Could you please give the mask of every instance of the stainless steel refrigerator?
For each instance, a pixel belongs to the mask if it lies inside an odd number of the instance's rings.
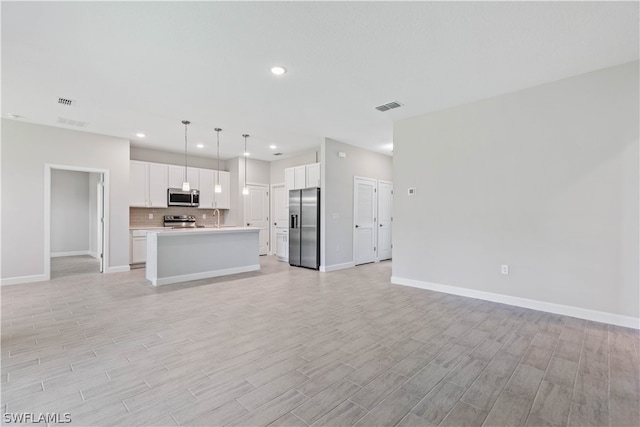
[[[318,270],[320,263],[320,188],[308,188],[306,189],[289,191],[289,261],[290,265],[304,267]]]

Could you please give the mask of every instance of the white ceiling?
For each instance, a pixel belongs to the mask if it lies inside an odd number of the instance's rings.
[[[639,59],[638,2],[147,2],[2,2],[2,115],[19,114],[25,121],[129,138],[135,146],[182,152],[184,145],[183,118],[193,122],[189,129],[189,153],[215,157],[215,127],[221,127],[221,158],[242,155],[242,133],[250,133],[249,147],[252,157],[268,160],[278,159],[267,146],[274,143],[285,156],[319,146],[325,136],[387,154],[393,135],[393,121]],[[405,106],[382,114],[373,107],[396,100]],[[276,64],[284,65],[289,73],[277,78],[268,69]],[[58,97],[72,98],[78,103],[71,107],[58,106]],[[60,118],[87,123],[84,128],[58,123]],[[140,130],[148,135],[144,140],[135,137]],[[207,145],[203,150],[194,147],[199,141]]]

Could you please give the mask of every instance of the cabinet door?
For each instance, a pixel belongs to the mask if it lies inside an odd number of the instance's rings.
[[[219,171],[219,178],[222,189],[222,193],[215,193],[214,198],[215,204],[217,208],[222,209],[230,209],[230,172],[224,171]],[[218,177],[218,173],[216,173],[216,178]]]
[[[293,189],[303,189],[307,187],[306,182],[306,167],[304,166],[294,167],[294,185]]]
[[[293,168],[289,168],[285,169],[285,189],[287,197],[288,199],[288,194],[289,190],[295,189],[295,169]]]
[[[314,164],[306,165],[306,188],[313,187],[321,187],[320,163],[316,163]]]
[[[146,237],[132,237],[131,265],[132,264],[146,262]]]
[[[199,171],[201,170],[198,168],[188,167],[187,170],[187,177],[190,184],[190,188],[199,190],[200,188]]]
[[[215,208],[214,197],[214,189],[215,177],[216,171],[207,169],[199,169],[199,180],[200,188],[198,188],[200,192],[200,199],[199,208],[204,209],[208,209]]]
[[[288,234],[284,234],[278,233],[276,236],[276,254],[279,261],[288,261],[288,251],[289,249]]]
[[[148,207],[148,163],[137,161],[130,161],[130,168],[129,205],[135,207]]]
[[[168,165],[168,171],[169,179],[168,177],[169,184],[169,188],[182,188],[182,184],[184,179],[185,168],[180,166],[172,165]]]
[[[167,208],[168,169],[167,165],[164,164],[148,163],[149,207],[160,207]]]

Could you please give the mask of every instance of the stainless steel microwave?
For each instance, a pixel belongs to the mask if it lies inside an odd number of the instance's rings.
[[[199,207],[199,191],[197,190],[184,191],[179,188],[169,188],[167,193],[168,195],[168,206],[178,206]]]

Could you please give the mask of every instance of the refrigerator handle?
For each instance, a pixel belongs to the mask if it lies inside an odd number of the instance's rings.
[[[290,217],[290,227],[291,229],[295,229],[298,228],[297,220],[298,216],[299,215],[293,214],[291,214]]]

